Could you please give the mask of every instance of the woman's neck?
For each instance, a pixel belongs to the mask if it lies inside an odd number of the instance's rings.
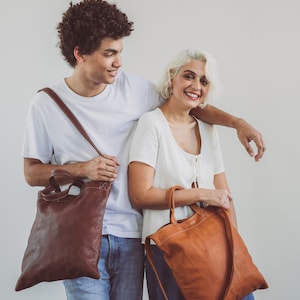
[[[163,114],[167,120],[169,124],[188,125],[194,122],[194,118],[190,115],[190,111],[188,110],[183,110],[182,108],[176,107],[168,102],[166,102],[160,106],[160,108]]]

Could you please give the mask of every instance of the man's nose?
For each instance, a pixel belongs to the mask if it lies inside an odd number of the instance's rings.
[[[117,55],[116,55],[114,60],[113,62],[113,66],[118,68],[122,66],[122,62],[121,55],[119,54]]]

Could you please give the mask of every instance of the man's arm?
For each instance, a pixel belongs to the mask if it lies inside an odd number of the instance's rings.
[[[85,162],[80,162],[69,164],[61,165],[43,164],[40,160],[31,158],[24,158],[24,173],[25,179],[28,184],[32,186],[47,186],[51,172],[56,169],[60,169],[64,170],[77,177],[86,178],[92,180],[114,181],[117,175],[117,167],[120,165],[116,158],[112,156],[104,155],[106,156],[99,156]],[[64,177],[64,181],[58,178],[59,183],[61,184],[68,183]]]
[[[203,121],[208,123],[213,124],[234,128],[237,130],[237,134],[240,141],[245,148],[249,155],[257,161],[262,158],[263,154],[266,149],[262,134],[259,132],[247,122],[241,118],[236,117],[219,109],[216,107],[208,104],[205,108],[201,109],[200,107],[192,110],[192,114]],[[257,153],[255,154],[253,149],[250,144],[251,140],[255,143],[257,148]]]

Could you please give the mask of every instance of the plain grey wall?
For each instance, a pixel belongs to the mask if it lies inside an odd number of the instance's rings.
[[[299,159],[299,120],[300,116],[299,95],[300,45],[299,41],[300,19],[298,0],[230,0],[226,1],[218,0],[203,1],[199,0],[118,0],[118,4],[135,24],[133,35],[124,41],[125,48],[123,53],[124,69],[141,74],[153,81],[158,80],[166,63],[181,49],[189,47],[206,49],[217,59],[224,90],[223,95],[217,106],[246,119],[263,133],[267,146],[265,157],[257,163],[250,159],[237,140],[234,129],[220,128],[224,156],[228,178],[235,201],[240,231],[256,264],[265,276],[270,286],[268,290],[255,292],[257,300],[299,299],[300,261],[300,230],[298,181]],[[61,57],[58,48],[55,27],[60,20],[62,12],[68,7],[69,0],[56,0],[46,1],[36,0],[5,2],[1,0],[2,7],[0,11],[1,61],[0,77],[1,87],[1,128],[2,132],[1,153],[1,209],[0,223],[1,249],[0,280],[1,284],[0,299],[46,300],[65,299],[62,283],[44,283],[18,293],[14,292],[15,283],[19,275],[22,257],[35,213],[35,201],[37,189],[28,187],[23,178],[23,162],[20,156],[26,114],[31,97],[40,88],[71,73]]]

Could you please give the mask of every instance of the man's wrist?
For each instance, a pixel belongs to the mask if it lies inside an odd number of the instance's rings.
[[[237,129],[242,126],[243,126],[243,125],[246,121],[244,119],[236,117],[235,116],[231,123],[231,126],[230,127]]]

